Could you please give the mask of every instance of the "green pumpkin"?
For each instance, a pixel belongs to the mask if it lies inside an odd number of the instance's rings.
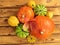
[[[35,15],[40,15],[45,16],[47,13],[47,8],[43,5],[39,5],[41,4],[37,5],[34,7],[34,11]]]
[[[21,38],[26,38],[29,34],[29,32],[24,31],[23,28],[23,24],[21,24],[16,27],[16,31],[15,31],[17,36]]]

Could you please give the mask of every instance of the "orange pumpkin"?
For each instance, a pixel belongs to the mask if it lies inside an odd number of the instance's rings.
[[[34,13],[32,9],[33,8],[31,8],[27,6],[24,6],[20,8],[17,16],[20,22],[24,23],[28,21],[34,17]]]
[[[30,34],[34,36],[39,39],[43,39],[41,40],[46,39],[52,34],[52,33],[54,30],[54,24],[52,20],[47,17],[43,16],[37,16],[36,18],[31,20],[27,23],[29,23],[29,30]]]

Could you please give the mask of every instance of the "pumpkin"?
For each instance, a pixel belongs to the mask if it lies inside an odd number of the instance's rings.
[[[17,16],[20,22],[25,23],[29,21],[30,19],[34,18],[34,13],[32,9],[33,8],[31,8],[27,6],[24,6],[20,8],[18,13]]]
[[[17,36],[21,38],[26,38],[29,34],[29,33],[23,30],[23,24],[21,24],[16,27],[16,31],[15,31]]]
[[[54,30],[54,25],[53,21],[49,18],[44,16],[36,16],[36,18],[31,20],[27,23],[29,23],[29,30],[30,34],[39,39],[43,39],[41,40],[46,39],[52,34],[52,33]]]
[[[41,4],[37,5],[34,7],[34,11],[35,15],[40,15],[45,16],[47,13],[47,8],[43,5],[39,5]]]
[[[36,38],[33,36],[29,35],[27,38],[27,41],[31,43],[32,43],[36,42]]]
[[[8,24],[11,26],[18,26],[19,22],[19,21],[16,16],[10,16],[8,19]]]

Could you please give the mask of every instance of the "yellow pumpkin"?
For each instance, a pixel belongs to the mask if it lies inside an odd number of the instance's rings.
[[[49,13],[48,11],[46,16],[50,18],[54,17],[53,16],[53,12],[49,11]]]
[[[27,37],[27,41],[30,43],[32,43],[36,42],[36,38],[35,37],[30,35],[30,36]]]
[[[34,0],[30,0],[28,3],[28,6],[33,8],[37,5],[36,4]]]
[[[18,26],[19,22],[17,18],[15,17],[17,16],[10,16],[8,19],[8,24],[11,26]]]

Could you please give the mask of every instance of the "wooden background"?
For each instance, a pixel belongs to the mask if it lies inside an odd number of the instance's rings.
[[[0,45],[6,44],[7,45],[60,45],[60,0],[35,0],[37,4],[41,4],[45,5],[48,9],[48,11],[53,11],[54,15],[55,16],[51,19],[54,21],[55,25],[55,30],[50,38],[47,39],[43,41],[39,41],[39,40],[34,43],[32,43],[32,44],[27,42],[26,39],[21,39],[17,37],[14,31],[15,31],[15,28],[14,27],[10,27],[7,22],[8,17],[12,15],[17,15],[18,10],[20,6],[25,4],[29,1],[27,0],[0,0]]]

